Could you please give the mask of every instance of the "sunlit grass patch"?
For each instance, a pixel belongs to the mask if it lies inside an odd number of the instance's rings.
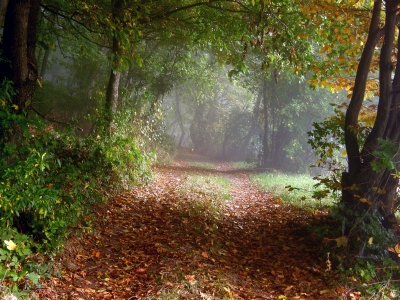
[[[213,163],[207,162],[194,161],[190,161],[189,164],[189,166],[201,168],[208,169],[215,169],[216,167]]]
[[[209,197],[213,199],[213,201],[221,203],[225,201],[230,199],[231,197],[230,193],[231,189],[230,183],[228,179],[222,176],[213,176],[193,175],[188,176],[184,187],[200,195],[204,195],[205,197]]]
[[[221,216],[224,203],[231,198],[230,191],[230,183],[228,179],[220,176],[212,176],[188,175],[184,183],[180,188],[181,198],[188,200],[182,204],[187,207],[186,210],[188,214],[188,217],[193,218],[200,217],[207,220],[212,224],[216,222]]]
[[[251,181],[258,185],[262,189],[267,190],[272,193],[274,199],[278,200],[279,199],[284,203],[290,203],[302,206],[314,207],[318,208],[332,205],[332,200],[329,196],[321,200],[317,200],[313,196],[317,191],[321,191],[324,189],[313,187],[318,182],[308,175],[304,174],[297,175],[268,173],[263,173],[261,174],[255,174],[250,176]]]
[[[236,169],[249,169],[254,168],[258,165],[254,162],[253,163],[242,161],[238,161],[240,162],[231,162],[232,167]]]

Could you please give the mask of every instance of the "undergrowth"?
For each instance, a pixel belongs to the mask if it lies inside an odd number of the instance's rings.
[[[146,181],[151,175],[149,166],[151,157],[141,152],[136,141],[131,137],[119,131],[111,136],[95,135],[80,139],[70,130],[58,132],[40,120],[30,117],[25,113],[15,114],[11,101],[12,93],[12,83],[5,81],[0,88],[0,132],[5,133],[20,127],[22,136],[18,145],[9,141],[7,134],[0,136],[0,287],[4,290],[9,290],[15,293],[22,289],[26,289],[39,284],[39,277],[51,275],[51,268],[38,263],[42,256],[47,256],[62,249],[62,245],[71,231],[91,224],[91,210],[94,204],[106,201],[108,196]]]

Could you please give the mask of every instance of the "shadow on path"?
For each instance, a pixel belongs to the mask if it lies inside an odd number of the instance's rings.
[[[70,267],[66,269],[61,278],[51,278],[40,292],[43,298],[52,299],[333,299],[338,297],[333,289],[327,284],[333,280],[325,263],[317,258],[323,255],[319,247],[321,241],[306,230],[305,226],[311,222],[318,222],[317,218],[295,207],[284,207],[274,202],[267,192],[259,190],[248,181],[249,172],[240,170],[206,170],[210,174],[222,174],[229,178],[232,188],[230,200],[218,211],[207,204],[213,199],[183,193],[186,173],[204,171],[185,166],[180,166],[160,167],[155,169],[156,177],[152,184],[115,198],[97,210],[96,232],[71,242],[64,256]]]

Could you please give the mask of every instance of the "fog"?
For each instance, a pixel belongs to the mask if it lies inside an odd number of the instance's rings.
[[[237,72],[232,66],[216,63],[216,59],[207,53],[195,54],[185,51],[174,56],[175,61],[171,61],[171,53],[159,51],[163,54],[156,58],[149,57],[141,66],[130,65],[124,73],[120,86],[121,90],[118,111],[129,116],[131,123],[150,124],[148,130],[143,127],[141,131],[151,139],[155,136],[165,135],[174,142],[177,147],[187,148],[196,153],[216,159],[228,161],[247,161],[261,167],[271,168],[288,172],[307,172],[315,157],[309,144],[307,132],[313,130],[313,123],[321,121],[333,113],[329,103],[340,103],[344,96],[324,89],[311,89],[306,79],[280,69],[267,72],[256,67],[245,72]],[[93,132],[100,114],[107,80],[108,60],[103,56],[84,56],[71,59],[59,50],[48,53],[38,53],[44,64],[41,70],[42,77],[33,102],[34,109],[44,117],[56,128],[72,126],[79,135],[85,136]]]

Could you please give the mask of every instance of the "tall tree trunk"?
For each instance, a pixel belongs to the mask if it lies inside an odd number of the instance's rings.
[[[21,114],[24,110],[28,108],[28,102],[32,99],[38,76],[35,54],[36,44],[37,22],[40,5],[40,0],[13,0],[8,3],[5,19],[2,42],[3,56],[9,62],[3,62],[0,68],[0,80],[8,79],[12,81],[14,89],[17,93],[12,97],[12,102],[14,106],[16,114]],[[10,137],[10,141],[16,143],[22,137],[22,128],[18,125],[14,124],[13,132]]]
[[[262,96],[263,104],[264,126],[264,131],[262,143],[263,144],[262,157],[261,164],[264,168],[268,165],[269,161],[269,108],[270,110],[269,103],[269,98],[267,92],[267,81],[264,77],[262,83]]]
[[[252,118],[251,119],[251,123],[250,128],[241,145],[238,150],[241,151],[245,151],[247,150],[252,137],[254,136],[257,126],[260,113],[260,108],[261,100],[263,97],[264,91],[264,87],[265,86],[261,85],[257,97],[256,102],[254,105]],[[240,153],[236,153],[233,155],[237,155]]]
[[[373,152],[378,149],[382,138],[387,138],[398,147],[400,134],[397,127],[400,120],[399,105],[400,69],[400,54],[397,50],[397,64],[395,68],[395,75],[392,80],[393,67],[392,62],[393,47],[397,22],[396,13],[400,1],[386,1],[385,8],[385,15],[384,39],[380,55],[380,72],[379,77],[380,91],[378,108],[376,121],[361,150],[358,139],[358,118],[365,93],[367,80],[372,57],[379,39],[383,35],[383,30],[379,28],[382,0],[376,0],[374,4],[373,12],[368,37],[358,68],[354,88],[353,95],[346,113],[345,124],[345,141],[349,165],[348,172],[342,173],[342,203],[352,212],[365,213],[379,211],[383,218],[387,218],[393,214],[393,204],[396,199],[396,189],[398,185],[398,179],[392,175],[393,171],[384,167],[379,171],[374,171],[371,165],[372,161],[379,163],[379,158]],[[351,228],[347,228],[347,233],[351,232]]]
[[[178,146],[181,147],[182,147],[184,139],[186,134],[185,131],[185,127],[184,127],[182,115],[180,109],[180,97],[178,89],[176,87],[175,92],[175,113],[177,121],[181,131],[181,135],[179,139]]]
[[[205,129],[207,124],[205,120],[204,119],[204,115],[206,107],[204,102],[199,104],[196,108],[194,118],[192,122],[189,131],[190,129],[190,135],[195,151],[201,153],[205,150],[206,144],[206,134]]]
[[[48,62],[50,56],[51,50],[51,48],[48,44],[45,49],[45,50],[41,65],[40,70],[39,78],[42,80],[43,80],[46,73]]]
[[[122,49],[119,38],[117,38],[119,27],[117,24],[119,20],[123,13],[123,8],[124,0],[112,0],[112,17],[114,25],[116,28],[114,31],[112,41],[112,58],[113,56],[112,65],[106,94],[105,111],[106,115],[105,117],[107,126],[110,130],[113,121],[113,117],[117,109],[118,103],[119,91],[119,87],[121,75],[121,61]]]

